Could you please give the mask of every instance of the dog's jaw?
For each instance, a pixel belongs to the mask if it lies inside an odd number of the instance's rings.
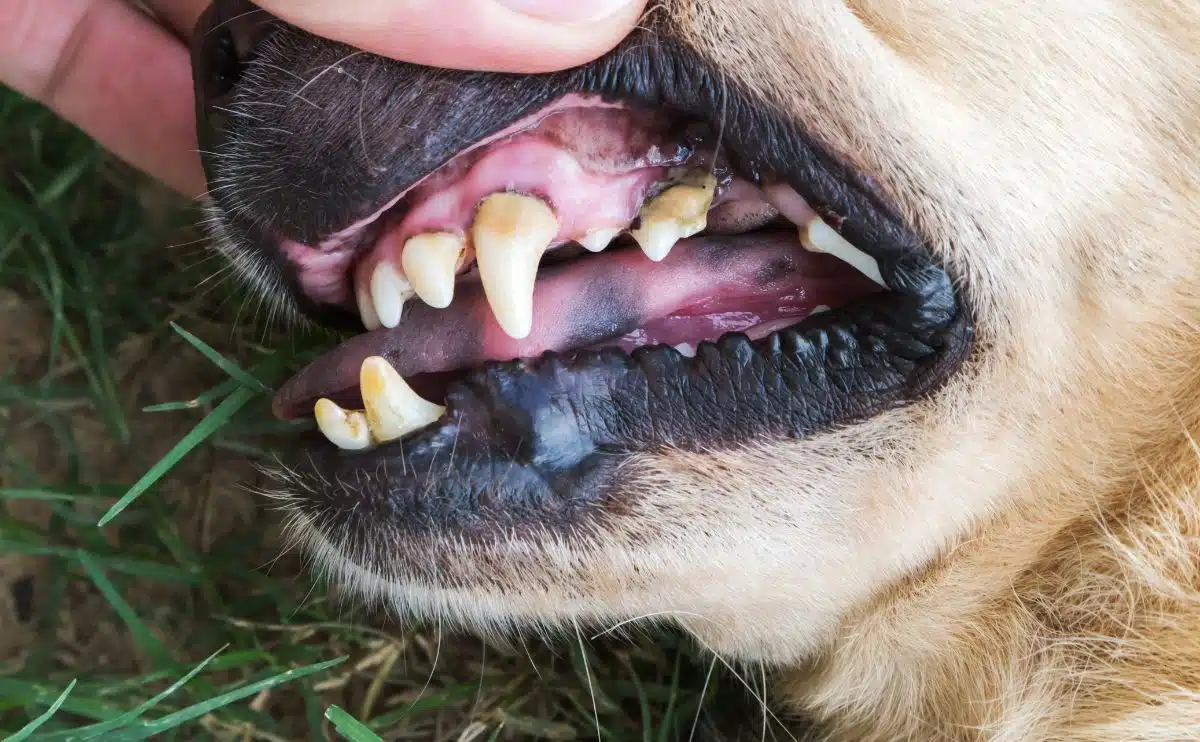
[[[565,543],[558,562],[521,560],[518,548],[443,547],[444,564],[486,563],[495,584],[451,591],[406,579],[340,573],[369,596],[486,628],[594,620],[601,628],[646,615],[685,626],[721,655],[784,665],[822,655],[817,672],[791,688],[801,702],[842,718],[865,739],[988,728],[1032,738],[1116,739],[1120,725],[1067,717],[1021,701],[1037,695],[1065,705],[1080,686],[1108,699],[1097,678],[1161,700],[1165,692],[1144,663],[1122,675],[1114,656],[1096,654],[1106,673],[1081,674],[1085,659],[1060,651],[1075,631],[1092,631],[1089,648],[1143,641],[1088,618],[1086,595],[1105,597],[1154,624],[1144,640],[1179,647],[1173,657],[1156,656],[1161,676],[1186,685],[1200,659],[1176,640],[1194,615],[1195,586],[1169,575],[1175,551],[1145,546],[1155,538],[1195,544],[1192,521],[1157,516],[1195,506],[1198,474],[1184,429],[1196,430],[1200,267],[1194,245],[1199,229],[1195,135],[1196,18],[1169,4],[1116,3],[1089,11],[1067,1],[1041,6],[1035,14],[987,3],[899,5],[882,0],[852,4],[760,2],[664,6],[679,35],[730,77],[811,127],[824,144],[870,177],[954,275],[969,278],[982,352],[934,398],[810,439],[713,454],[679,452],[633,459],[621,473],[635,510],[595,548],[585,548],[588,531]],[[1181,739],[1190,733],[1164,703],[1159,713],[1124,697],[1114,714],[1144,713]],[[1152,608],[1125,600],[1124,583],[1157,597],[1177,588],[1182,600]],[[323,555],[327,568],[338,573],[347,553],[380,545],[351,541]],[[1161,472],[1176,485],[1146,488],[1144,472]],[[1074,572],[1059,568],[1067,552],[1078,555]],[[612,567],[636,561],[639,569],[614,575]],[[1063,593],[1081,597],[1068,611]],[[563,563],[578,571],[559,581]]]
[[[579,548],[620,535],[620,522],[645,527],[631,511],[657,495],[635,482],[640,463],[682,452],[732,451],[773,441],[782,447],[932,395],[961,366],[971,349],[973,317],[946,274],[871,184],[818,145],[806,125],[749,96],[687,47],[670,19],[636,32],[608,56],[578,69],[538,78],[439,72],[362,55],[351,58],[336,44],[256,18],[276,29],[247,57],[245,78],[228,93],[213,82],[234,36],[216,11],[196,46],[202,148],[224,222],[294,281],[292,293],[320,317],[354,316],[353,291],[310,290],[326,260],[373,260],[424,204],[403,199],[432,180],[445,189],[462,181],[461,157],[483,161],[557,115],[543,110],[574,111],[576,132],[588,113],[652,110],[689,125],[679,151],[707,150],[708,179],[791,193],[790,206],[767,196],[800,231],[697,238],[676,248],[672,274],[653,269],[647,258],[579,260],[597,297],[572,297],[605,332],[562,352],[471,369],[448,387],[441,410],[387,439],[329,402],[321,401],[317,420],[347,454],[324,444],[309,452],[298,499],[327,539],[348,534],[372,546],[343,545],[373,571],[403,570],[419,579],[445,574],[440,539],[459,539],[480,550],[500,537],[515,537],[532,550],[553,547],[549,539],[565,538]],[[630,354],[586,346],[615,335],[605,312],[638,313],[645,298],[658,299],[654,280],[697,284],[701,277],[734,274],[743,286],[791,271],[796,259],[756,263],[749,257],[776,243],[801,254],[819,227],[865,258],[886,291],[845,296],[847,302],[753,341],[735,333],[699,345],[693,359],[663,345],[640,347]],[[429,366],[432,356],[411,334],[424,327],[444,344],[484,335],[486,315],[460,306],[417,315],[353,339],[297,376],[280,395],[283,410],[311,405],[324,380],[354,379],[358,365],[391,363],[393,377],[456,370]],[[454,584],[489,586],[495,580],[467,560],[453,560]],[[480,203],[472,233],[484,291],[494,311],[479,232],[486,203]],[[336,61],[341,74],[305,80],[287,68]],[[310,98],[330,99],[325,107],[288,106],[293,86]],[[670,538],[708,547],[703,531],[681,527]],[[647,226],[649,203],[687,185],[667,183],[667,190],[643,202],[639,230]],[[338,101],[354,98],[359,117],[348,121]],[[654,157],[681,166],[661,141]],[[600,96],[590,109],[561,101]],[[292,136],[295,131],[321,131],[317,139]],[[285,166],[285,174],[262,164],[268,158]],[[531,194],[509,194],[513,199],[541,203]],[[470,115],[452,116],[466,98]],[[395,393],[414,396],[400,379]],[[634,299],[611,298],[624,287]],[[322,179],[340,188],[321,193]]]

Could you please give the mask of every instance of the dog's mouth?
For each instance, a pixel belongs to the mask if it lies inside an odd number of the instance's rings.
[[[446,515],[494,511],[559,512],[602,501],[624,456],[670,449],[700,450],[803,437],[908,403],[935,389],[960,366],[971,343],[971,326],[947,275],[865,181],[819,148],[803,127],[714,73],[705,61],[648,30],[590,66],[555,75],[528,77],[430,71],[372,58],[371,67],[429,85],[436,100],[407,97],[408,115],[388,121],[409,145],[373,162],[386,176],[337,203],[343,174],[297,164],[290,213],[271,219],[250,213],[225,184],[247,153],[235,149],[256,136],[260,151],[275,146],[261,108],[251,118],[228,117],[223,132],[201,129],[221,229],[272,256],[302,306],[328,322],[358,329],[356,335],[297,374],[277,392],[274,411],[285,419],[314,413],[325,439],[309,455],[321,473],[386,470],[385,481],[360,482],[355,500]],[[199,44],[197,85],[203,114],[212,108],[204,64],[217,40]],[[277,55],[322,42],[287,28],[288,42],[270,47]],[[248,87],[221,107],[227,113],[255,95]],[[397,106],[395,88],[379,106]]]
[[[320,396],[318,423],[333,443],[350,450],[387,442],[431,423],[436,406],[420,403],[423,396],[441,403],[450,385],[496,362],[538,359],[553,351],[567,364],[587,357],[579,352],[613,347],[628,355],[655,349],[663,355],[705,359],[722,337],[741,332],[754,341],[795,325],[814,313],[840,308],[883,289],[877,261],[840,238],[792,188],[768,172],[752,181],[731,166],[717,134],[705,123],[628,102],[606,102],[595,96],[569,95],[462,152],[393,199],[384,209],[314,248],[286,240],[283,247],[307,296],[354,310],[367,330],[285,384],[276,398],[276,411],[285,417],[311,413]],[[402,373],[385,372],[388,383],[373,383],[368,358],[383,358]]]

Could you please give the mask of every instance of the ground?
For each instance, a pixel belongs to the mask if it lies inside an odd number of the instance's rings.
[[[750,695],[729,669],[676,636],[528,638],[505,647],[367,613],[312,580],[300,557],[280,543],[280,517],[253,489],[273,446],[293,431],[268,416],[269,388],[329,338],[267,327],[195,229],[196,210],[105,155],[85,137],[21,97],[0,88],[0,514],[0,734],[32,730],[32,739],[168,739],[311,740],[384,738],[421,740],[578,739],[637,740],[690,739],[696,718],[739,712]],[[243,385],[247,372],[269,387],[266,391]],[[759,667],[739,674],[761,688]],[[101,527],[101,518],[127,499],[128,505]]]

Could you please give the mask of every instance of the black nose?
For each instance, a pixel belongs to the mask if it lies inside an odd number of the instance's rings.
[[[201,117],[208,126],[218,131],[224,128],[225,116],[221,109],[229,100],[261,45],[279,24],[277,18],[248,0],[215,0],[198,21],[193,36],[192,60]]]

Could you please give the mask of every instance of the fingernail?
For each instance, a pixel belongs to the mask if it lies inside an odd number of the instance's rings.
[[[501,4],[514,11],[545,21],[570,24],[595,22],[611,16],[619,10],[632,4],[633,0],[496,0]]]

